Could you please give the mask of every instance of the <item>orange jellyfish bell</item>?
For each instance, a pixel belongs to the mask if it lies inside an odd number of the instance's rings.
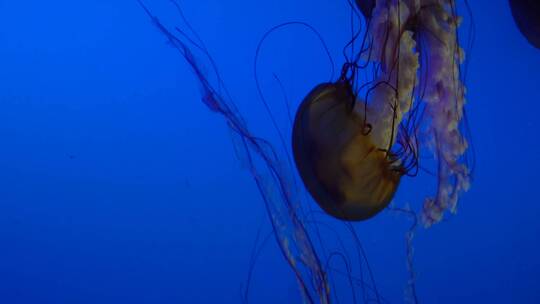
[[[348,82],[342,81],[335,83],[324,83],[317,86],[307,95],[297,110],[293,128],[292,145],[295,162],[300,175],[306,187],[313,198],[325,212],[339,219],[354,221],[369,219],[386,207],[396,192],[403,171],[398,162],[390,160],[390,153],[376,146],[371,137],[372,133],[364,118],[365,103],[357,100]]]

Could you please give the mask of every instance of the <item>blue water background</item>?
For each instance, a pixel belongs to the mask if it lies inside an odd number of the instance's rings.
[[[253,180],[236,155],[224,120],[201,104],[198,83],[180,55],[171,49],[134,0],[52,1],[28,1],[0,0],[0,303],[239,303],[249,267],[249,259],[258,229],[265,235],[270,232],[269,222]],[[422,303],[540,303],[540,200],[538,194],[540,178],[540,51],[528,45],[515,26],[506,1],[470,1],[477,30],[467,78],[467,109],[477,160],[471,190],[462,197],[456,214],[430,230],[418,229],[414,243],[418,293]],[[266,30],[277,24],[292,20],[309,22],[322,34],[338,67],[344,61],[340,51],[350,35],[348,6],[345,1],[292,1],[201,0],[181,2],[187,16],[207,46],[242,114],[255,134],[275,140],[276,136],[255,89],[253,71],[255,47]],[[276,33],[265,44],[260,59],[262,88],[282,122],[287,122],[283,96],[271,74],[278,74],[293,110],[314,85],[330,78],[330,66],[318,41],[305,29],[293,27]],[[406,278],[404,235],[409,222],[398,215],[385,211],[369,223],[357,224],[357,231],[367,253],[381,295],[392,303],[403,303]],[[256,264],[249,295],[251,303],[296,303],[301,301],[294,276],[272,240],[264,248]],[[433,193],[434,181],[426,176],[403,181],[394,203],[419,208],[422,197]],[[181,25],[168,0],[147,0],[147,4],[168,26]]]

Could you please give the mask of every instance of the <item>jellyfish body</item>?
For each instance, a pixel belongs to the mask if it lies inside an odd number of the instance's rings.
[[[347,58],[339,83],[319,85],[304,100],[298,110],[293,132],[293,150],[299,173],[315,201],[329,214],[340,219],[361,220],[370,218],[388,205],[396,190],[401,176],[418,170],[419,151],[430,151],[436,160],[437,191],[435,196],[426,198],[423,205],[422,216],[426,227],[440,221],[446,210],[454,211],[460,194],[469,188],[469,170],[462,160],[468,144],[461,132],[465,92],[460,67],[465,55],[459,44],[457,31],[460,21],[454,0],[387,0],[367,1],[357,0],[356,3],[367,23],[366,38],[357,55]],[[357,85],[361,70],[369,67],[374,71],[364,84]]]
[[[298,109],[293,127],[292,144],[294,158],[301,177],[306,187],[314,199],[324,211],[337,218],[345,220],[364,220],[370,218],[386,207],[396,192],[401,176],[400,166],[391,162],[387,152],[381,150],[372,142],[371,133],[365,126],[365,121],[360,109],[365,108],[357,104],[352,90],[346,81],[335,83],[324,83],[317,86],[308,94]],[[356,103],[357,109],[353,108]]]
[[[513,17],[520,31],[528,41],[532,45],[540,50],[540,2],[536,0],[510,0],[509,2]]]

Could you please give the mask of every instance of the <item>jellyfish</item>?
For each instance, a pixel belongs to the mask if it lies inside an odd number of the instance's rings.
[[[364,112],[354,110],[355,96],[348,82],[318,84],[308,95],[301,104],[296,114],[292,138],[292,146],[297,167],[306,187],[320,207],[334,217],[345,220],[364,220],[372,217],[387,206],[397,189],[402,173],[402,168],[388,153],[377,147],[366,128]]]
[[[403,175],[415,176],[419,166],[419,153],[429,148],[437,162],[437,190],[435,196],[425,198],[422,214],[424,225],[429,226],[441,220],[445,210],[455,211],[459,195],[469,187],[469,171],[462,159],[469,144],[460,130],[463,121],[465,98],[460,66],[464,59],[464,50],[459,46],[458,31],[460,19],[457,15],[455,2],[451,0],[389,0],[365,1],[357,0],[357,4],[368,26],[359,52],[346,59],[340,78],[336,82],[317,85],[306,97],[297,111],[293,133],[293,148],[297,167],[306,187],[320,207],[334,217],[346,220],[367,220],[388,206],[396,191]],[[375,71],[365,83],[359,83],[360,74],[370,66]],[[349,45],[355,44],[356,37]]]
[[[532,0],[510,0],[509,2],[513,17],[520,31],[530,44],[540,50],[540,2]]]
[[[139,0],[140,4],[155,26],[190,67],[199,84],[201,100],[210,110],[223,118],[234,137],[235,146],[260,193],[272,230],[272,234],[284,259],[297,280],[301,294],[306,303],[334,303],[333,269],[328,264],[336,257],[344,261],[345,271],[340,272],[348,282],[355,303],[356,287],[361,288],[364,302],[386,303],[379,291],[362,246],[351,222],[370,219],[389,206],[404,176],[415,176],[421,168],[420,153],[429,152],[435,159],[437,188],[434,195],[424,199],[421,218],[427,227],[439,221],[447,210],[454,211],[460,194],[469,187],[469,171],[464,158],[469,143],[461,130],[464,123],[465,90],[461,66],[465,56],[458,39],[459,18],[454,0],[395,0],[347,1],[354,16],[365,23],[365,28],[355,30],[344,50],[345,61],[336,80],[316,84],[298,106],[290,136],[294,167],[275,145],[253,133],[237,108],[205,44],[187,21],[178,3],[172,0],[184,26],[170,30]],[[304,211],[301,196],[293,185],[297,173],[306,190],[329,218],[335,218],[350,231],[361,267],[359,279],[353,275],[346,254],[324,251],[320,235],[309,229],[313,221]],[[267,110],[269,105],[261,92],[257,76],[257,58],[264,39],[273,32],[291,26],[300,26],[315,34],[333,66],[333,61],[321,35],[309,24],[301,22],[287,22],[269,29],[257,46],[254,73],[260,98]],[[416,212],[403,208],[392,208],[412,216],[413,222],[407,236],[407,264],[410,272],[409,285],[412,301],[418,302],[415,290],[411,242],[416,223]]]

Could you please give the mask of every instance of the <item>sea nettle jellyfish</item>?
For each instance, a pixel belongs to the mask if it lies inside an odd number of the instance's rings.
[[[458,32],[459,20],[455,3],[450,0],[378,0],[349,2],[354,18],[364,20],[365,27],[354,32],[344,51],[345,61],[337,80],[316,85],[299,105],[291,133],[292,149],[297,171],[311,196],[326,213],[341,220],[336,222],[345,226],[350,233],[359,260],[351,264],[338,234],[332,239],[340,241],[340,249],[328,250],[311,212],[304,207],[302,191],[296,187],[294,167],[290,167],[288,152],[291,147],[282,139],[278,145],[253,134],[228,92],[216,65],[204,43],[187,21],[178,3],[172,0],[183,25],[170,30],[139,1],[154,24],[191,69],[200,86],[202,102],[212,111],[220,115],[233,135],[236,149],[253,178],[260,193],[272,227],[272,233],[281,252],[299,284],[305,303],[322,303],[341,302],[336,294],[338,277],[344,278],[353,302],[357,302],[356,288],[361,289],[364,302],[386,303],[379,293],[363,248],[350,221],[369,219],[388,206],[404,176],[415,176],[420,167],[420,152],[429,151],[436,161],[437,190],[433,196],[425,199],[421,216],[427,226],[439,221],[446,210],[455,210],[459,195],[469,187],[469,171],[463,160],[468,145],[460,128],[464,121],[464,89],[461,68],[465,55],[459,45]],[[311,25],[300,22],[288,22],[270,29],[263,37],[256,51],[255,78],[264,107],[270,109],[262,93],[257,76],[257,60],[262,43],[269,34],[290,26],[301,26],[324,41]],[[410,272],[409,284],[410,298],[416,303],[411,245],[412,233],[416,224],[416,215],[411,210],[400,208],[415,218],[407,237],[407,262]],[[332,261],[337,259],[343,262],[344,268],[336,270]],[[243,299],[248,302],[247,287]],[[329,51],[323,47],[332,63]]]
[[[455,211],[459,194],[469,188],[469,172],[463,158],[468,145],[460,129],[464,113],[465,93],[460,66],[464,59],[464,52],[459,45],[458,30],[460,19],[457,15],[455,2],[451,0],[389,0],[367,1],[357,0],[357,4],[366,21],[366,32],[362,40],[355,36],[349,44],[351,51],[357,41],[361,40],[359,51],[348,56],[340,78],[334,83],[324,83],[316,86],[303,101],[297,111],[292,137],[295,160],[305,186],[322,209],[332,216],[347,220],[363,220],[371,218],[387,206],[393,197],[403,175],[415,176],[419,166],[419,152],[429,150],[437,161],[436,177],[438,184],[435,196],[425,198],[421,219],[427,227],[439,221],[446,210]]]

